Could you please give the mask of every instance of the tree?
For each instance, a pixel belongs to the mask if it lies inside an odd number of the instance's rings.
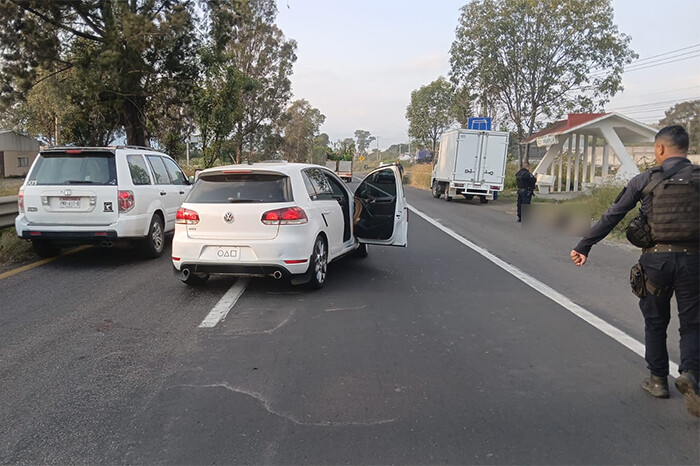
[[[0,14],[5,26],[0,31],[0,48],[4,57],[0,64],[0,85],[3,97],[2,103],[7,109],[26,99],[29,91],[43,79],[53,76],[63,79],[71,74],[75,79],[69,99],[75,102],[85,119],[74,124],[79,135],[98,138],[86,141],[97,145],[99,136],[124,130],[128,144],[146,145],[148,140],[147,127],[158,127],[156,109],[168,102],[175,102],[192,87],[196,73],[195,53],[196,41],[194,15],[195,0],[120,0],[78,0],[59,2],[39,0],[0,0]]]
[[[696,154],[700,149],[700,100],[695,100],[678,103],[665,112],[665,117],[659,121],[660,126],[679,125],[685,127],[690,137],[690,149]]]
[[[242,117],[243,112],[242,95],[254,89],[254,83],[234,66],[230,65],[226,59],[212,52],[205,52],[202,59],[206,69],[203,80],[195,91],[194,106],[201,137],[202,155],[205,167],[212,167],[217,160],[221,160],[223,145],[237,123]]]
[[[277,12],[275,0],[249,0],[241,4],[241,0],[219,0],[219,14],[223,16],[222,23],[230,25],[234,28],[229,30],[222,26],[214,27],[215,37],[219,42],[216,46],[225,49],[231,56],[232,64],[256,82],[258,87],[256,92],[246,94],[243,98],[244,116],[237,122],[233,135],[236,147],[235,163],[240,163],[244,144],[249,135],[255,132],[264,124],[277,121],[284,112],[291,97],[291,77],[293,64],[296,60],[296,41],[286,40],[283,33],[274,23]]]
[[[411,93],[411,100],[406,112],[406,117],[409,122],[409,135],[428,147],[432,147],[432,153],[435,154],[437,143],[442,133],[452,125],[453,119],[450,115],[453,103],[453,87],[443,76],[435,81]]]
[[[312,162],[312,157],[314,146],[314,139],[319,133],[320,126],[325,122],[325,117],[318,109],[312,108],[308,101],[301,99],[293,102],[285,113],[283,153],[286,160],[294,162]]]
[[[613,23],[613,11],[610,0],[475,0],[462,7],[455,40],[450,49],[451,81],[459,86],[470,85],[485,106],[503,105],[516,128],[519,140],[529,136],[545,118],[558,117],[567,111],[591,111],[599,109],[616,93],[622,89],[621,83],[624,66],[637,56],[629,47],[630,37],[620,33]]]
[[[452,105],[450,109],[450,115],[459,123],[462,128],[468,128],[468,121],[469,117],[473,116],[473,110],[472,106],[473,102],[473,96],[468,86],[467,85],[463,85],[454,91]]]
[[[367,155],[367,149],[374,138],[371,137],[371,133],[368,131],[357,129],[359,130],[355,130],[354,135],[357,140],[357,150],[360,155]]]

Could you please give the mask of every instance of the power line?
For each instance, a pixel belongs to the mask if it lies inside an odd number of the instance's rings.
[[[664,101],[660,101],[634,105],[628,106],[618,107],[610,110],[613,111],[627,109],[637,108],[651,106],[668,105],[672,104],[686,101],[690,101],[700,99],[700,97],[690,97],[692,98],[680,99],[676,99]]]
[[[651,56],[634,60],[628,65],[633,66],[637,64],[642,64],[639,62],[643,62],[659,57],[661,57],[672,54],[700,46],[700,43],[674,50]],[[596,72],[602,72],[606,70],[606,68],[596,68],[591,71]]]

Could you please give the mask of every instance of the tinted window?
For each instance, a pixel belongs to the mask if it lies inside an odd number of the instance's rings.
[[[357,193],[363,198],[378,198],[397,197],[396,187],[397,183],[392,169],[388,168],[374,173],[366,178],[358,188]]]
[[[171,182],[167,171],[161,157],[153,155],[148,155],[147,157],[150,163],[154,173],[156,181],[156,184],[170,184]]]
[[[79,184],[116,185],[116,172],[114,154],[110,152],[83,152],[76,154],[59,153],[43,153],[39,155],[38,160],[27,180],[27,185],[68,185]]]
[[[164,157],[163,160],[165,163],[166,168],[169,174],[173,184],[178,185],[184,185],[189,184],[186,177],[178,165],[172,160]]]
[[[148,168],[144,159],[142,155],[128,155],[127,160],[133,184],[136,185],[151,185],[151,180],[149,174]]]
[[[312,168],[310,169],[304,170],[304,174],[308,176],[308,178],[314,189],[318,200],[328,199],[332,199],[332,190],[323,172],[319,169]]]
[[[279,174],[217,174],[200,176],[187,198],[185,202],[200,203],[269,203],[288,202],[293,200],[290,181],[287,176]]]

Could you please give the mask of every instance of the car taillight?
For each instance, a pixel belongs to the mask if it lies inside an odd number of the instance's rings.
[[[300,224],[304,224],[308,222],[307,216],[304,210],[299,207],[288,207],[290,208],[285,208],[268,211],[263,214],[261,220],[265,225],[273,225],[277,224],[281,225]]]
[[[24,195],[23,188],[20,188],[18,194],[18,209],[19,213],[24,213]]]
[[[134,195],[132,191],[118,191],[118,197],[119,213],[125,213],[129,211],[134,207],[135,203]]]
[[[183,224],[194,225],[198,223],[200,219],[197,212],[192,210],[180,207],[176,214],[176,224]]]

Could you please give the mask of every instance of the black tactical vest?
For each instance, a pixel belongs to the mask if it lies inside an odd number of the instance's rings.
[[[647,214],[653,240],[656,244],[675,243],[697,243],[700,239],[700,166],[689,164],[669,178],[659,182],[657,181],[664,176],[662,171],[653,171],[651,181],[642,192],[642,197],[651,196],[650,210]]]

